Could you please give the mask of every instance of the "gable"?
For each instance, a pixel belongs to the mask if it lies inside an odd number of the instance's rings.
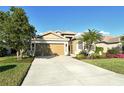
[[[42,39],[61,39],[63,38],[57,35],[52,33],[49,33],[44,35],[43,34]]]

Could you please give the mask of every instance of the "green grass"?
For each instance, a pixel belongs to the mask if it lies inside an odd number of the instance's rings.
[[[113,58],[111,59],[84,59],[81,61],[85,62],[98,66],[109,70],[113,71],[117,73],[124,74],[124,59],[118,58]]]
[[[22,82],[24,78],[25,77],[28,70],[33,60],[33,58],[25,58],[21,60],[17,61],[15,56],[10,56],[6,57],[0,57],[0,86],[19,86]]]

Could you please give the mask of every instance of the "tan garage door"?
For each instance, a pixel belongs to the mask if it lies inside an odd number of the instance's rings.
[[[53,54],[62,55],[64,55],[64,45],[62,44],[50,44],[50,48]]]
[[[64,55],[64,44],[44,44],[46,43],[42,44],[44,43],[40,43],[36,45],[36,51],[35,55],[38,56],[44,56],[57,55]]]

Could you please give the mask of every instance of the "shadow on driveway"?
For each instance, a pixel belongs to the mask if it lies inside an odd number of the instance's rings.
[[[57,56],[52,55],[54,56],[38,56],[34,58],[37,58],[48,59],[56,57]]]

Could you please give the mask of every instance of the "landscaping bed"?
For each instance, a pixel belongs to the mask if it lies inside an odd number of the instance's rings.
[[[21,85],[21,84],[29,69],[33,60],[33,58],[25,58],[21,60],[17,61],[16,57],[14,56],[11,56],[7,57],[0,57],[0,86],[17,86]]]
[[[77,54],[75,58],[79,60],[83,60],[81,61],[86,62],[100,67],[113,71],[117,73],[124,74],[124,54],[123,54],[117,49],[110,49],[106,52],[108,53],[103,53],[102,51],[101,56],[99,52],[100,51],[95,51],[94,53],[87,55],[86,55],[84,51],[79,53],[80,54]],[[98,50],[99,47],[98,46],[96,50]]]
[[[106,69],[113,71],[117,73],[124,74],[124,59],[120,58],[112,58],[108,59],[82,59],[83,62],[85,62],[98,66],[103,68]]]

